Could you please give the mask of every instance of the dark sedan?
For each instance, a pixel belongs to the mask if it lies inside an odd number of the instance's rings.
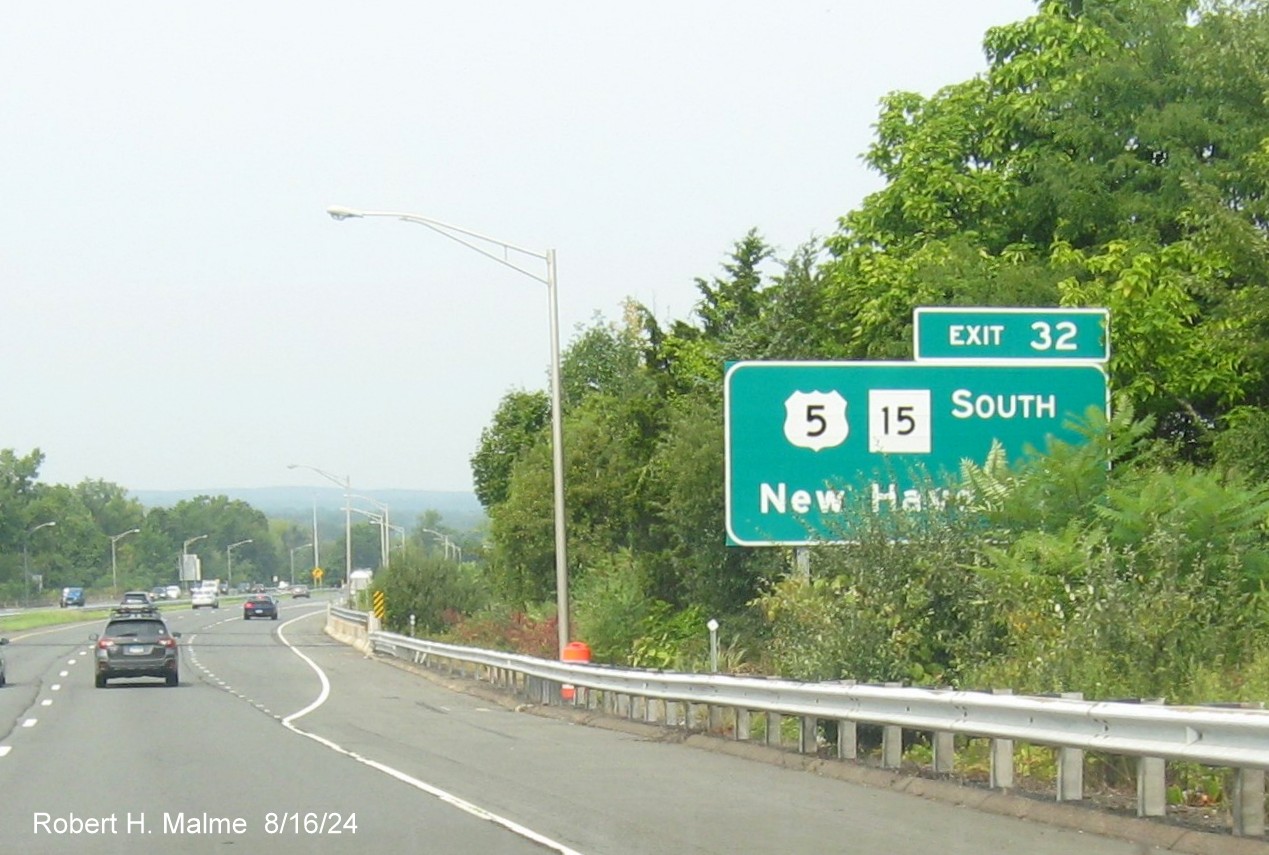
[[[278,606],[276,601],[270,596],[266,594],[258,594],[248,597],[244,602],[244,620],[248,620],[254,617],[268,617],[274,620],[278,620]]]

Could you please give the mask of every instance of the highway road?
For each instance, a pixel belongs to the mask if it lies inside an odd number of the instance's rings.
[[[100,632],[101,621],[9,635],[9,685],[0,691],[0,853],[483,853],[873,853],[1141,855],[1152,850],[1136,844],[975,811],[648,738],[515,711],[441,686],[335,642],[323,633],[324,602],[283,600],[280,621],[243,620],[237,604],[196,612],[185,608],[167,613],[170,626],[181,633],[181,685],[169,689],[158,681],[119,681],[104,689],[93,688],[91,632]]]

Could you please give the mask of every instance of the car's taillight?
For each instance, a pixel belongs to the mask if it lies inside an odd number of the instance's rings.
[[[171,648],[175,648],[177,644],[175,639],[171,637],[164,637],[159,639],[158,644],[165,647]]]
[[[107,637],[103,637],[98,641],[97,648],[99,649],[106,650],[115,646],[115,642],[114,639]]]

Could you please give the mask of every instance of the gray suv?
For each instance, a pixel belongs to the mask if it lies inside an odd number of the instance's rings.
[[[177,643],[180,633],[170,631],[156,610],[146,611],[129,611],[115,610],[100,637],[95,634],[90,637],[95,642],[95,686],[103,689],[111,678],[152,677],[164,679],[169,687],[179,684],[179,651]]]

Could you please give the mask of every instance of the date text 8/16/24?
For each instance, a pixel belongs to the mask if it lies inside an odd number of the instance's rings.
[[[265,831],[269,834],[339,834],[346,833],[355,834],[357,829],[356,812],[345,815],[337,812],[290,812],[276,813],[270,812],[265,815]]]

